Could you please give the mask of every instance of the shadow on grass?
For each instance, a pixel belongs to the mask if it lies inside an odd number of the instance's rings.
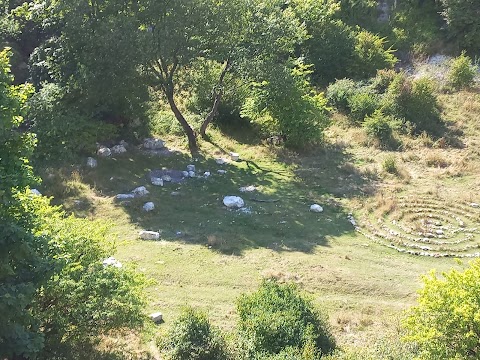
[[[119,221],[126,221],[141,229],[159,231],[164,240],[209,246],[212,250],[231,255],[240,255],[246,250],[258,248],[268,248],[278,251],[297,251],[309,253],[319,246],[329,246],[329,237],[335,237],[347,233],[354,233],[354,228],[347,218],[348,211],[343,208],[339,198],[357,196],[365,193],[372,180],[355,171],[348,154],[339,147],[331,147],[305,156],[294,158],[279,157],[278,161],[267,160],[259,162],[241,161],[218,165],[213,158],[200,158],[194,163],[198,176],[209,170],[212,176],[186,179],[181,183],[167,183],[162,187],[150,185],[149,171],[161,169],[184,170],[192,161],[187,154],[177,153],[167,157],[148,155],[134,149],[117,158],[100,159],[96,169],[81,168],[82,180],[89,184],[96,197],[106,199],[102,212],[93,205],[89,208],[91,216],[110,218],[120,227]],[[112,200],[116,194],[129,192],[137,186],[146,186],[150,193],[144,197],[122,202]],[[221,202],[226,195],[242,196],[246,204],[243,209],[228,210]],[[310,204],[319,203],[325,208],[323,213],[309,212]],[[68,209],[84,216],[90,203],[84,200],[82,209]],[[150,201],[155,203],[155,211],[143,212],[142,205]],[[254,192],[241,192],[240,187],[255,186]],[[122,211],[127,215],[124,220],[119,215]],[[227,174],[219,174],[217,170],[225,170]],[[64,202],[75,203],[73,198]]]

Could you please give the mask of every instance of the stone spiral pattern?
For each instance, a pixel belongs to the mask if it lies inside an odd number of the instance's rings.
[[[447,203],[442,200],[424,196],[416,196],[415,198],[411,197],[398,198],[394,211],[380,219],[374,219],[370,216],[364,216],[356,230],[371,241],[395,250],[399,252],[417,256],[466,258],[480,257],[480,209],[478,204],[461,202],[455,203]]]

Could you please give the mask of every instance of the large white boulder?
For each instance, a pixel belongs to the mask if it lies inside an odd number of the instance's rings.
[[[98,149],[97,154],[98,155],[102,157],[107,157],[111,156],[112,153],[110,149],[107,147],[106,147],[103,146]]]
[[[151,181],[152,185],[157,186],[164,186],[164,183],[162,178],[158,178],[154,177],[150,179],[152,180]]]
[[[139,234],[140,238],[144,240],[157,240],[160,238],[160,234],[159,232],[149,231],[140,231]]]
[[[245,204],[243,199],[237,196],[225,196],[223,200],[223,203],[226,207],[231,208],[240,208],[244,207]]]
[[[148,202],[144,204],[143,209],[144,211],[149,212],[154,210],[155,208],[155,206],[153,202]]]
[[[146,140],[145,138],[143,145],[145,149],[154,150],[159,150],[165,148],[165,142],[162,140],[155,138],[147,138]]]
[[[114,197],[118,200],[127,200],[132,199],[136,196],[133,194],[119,194]]]
[[[150,316],[149,316],[152,321],[157,324],[163,322],[163,316],[161,312],[157,312],[150,314]]]
[[[314,204],[310,206],[310,210],[311,212],[320,213],[324,211],[322,206],[321,206],[317,204]]]
[[[121,145],[116,145],[111,148],[111,152],[114,154],[122,154],[127,152],[125,146]]]
[[[132,192],[132,194],[139,197],[144,196],[149,194],[149,191],[144,187],[146,186],[142,186],[135,188]]]

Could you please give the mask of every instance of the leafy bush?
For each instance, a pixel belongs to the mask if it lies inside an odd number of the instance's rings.
[[[379,106],[379,99],[378,94],[374,93],[370,88],[366,87],[360,89],[355,93],[348,99],[348,109],[349,107],[351,117],[354,121],[359,122],[363,121],[366,117],[372,115]]]
[[[354,57],[350,66],[350,72],[352,77],[364,79],[374,76],[379,69],[390,68],[397,62],[392,49],[385,49],[385,38],[382,38],[365,30],[360,32],[356,36],[356,40]]]
[[[382,164],[383,170],[387,172],[387,173],[394,174],[398,173],[398,169],[395,156],[393,155],[388,155],[384,160]]]
[[[348,107],[348,102],[351,97],[357,90],[357,85],[353,80],[349,79],[342,79],[336,81],[332,84],[328,86],[326,93],[326,97],[329,102],[329,104],[333,106],[342,111],[347,111]]]
[[[396,77],[397,76],[397,72],[395,70],[391,69],[380,69],[382,70],[378,70],[376,75],[371,82],[371,86],[375,91],[379,93],[384,93]]]
[[[57,85],[53,84],[48,84],[32,97],[29,103],[28,117],[32,124],[32,130],[36,133],[38,140],[38,147],[37,149],[38,157],[44,159],[63,159],[68,158],[80,153],[90,153],[96,151],[96,142],[106,138],[111,139],[116,136],[116,130],[114,126],[89,118],[71,104],[66,103],[64,99],[64,89]]]
[[[419,304],[410,309],[403,323],[407,333],[405,340],[416,343],[420,347],[422,359],[478,359],[479,351],[480,335],[478,331],[480,327],[480,303],[479,299],[480,287],[480,261],[475,259],[465,271],[452,270],[446,273],[440,278],[433,272],[423,278],[424,288],[420,291]]]
[[[264,281],[256,292],[249,295],[244,295],[239,298],[237,305],[237,309],[239,316],[239,327],[243,337],[249,340],[257,353],[278,354],[290,347],[301,349],[310,343],[314,344],[314,350],[324,355],[330,352],[335,348],[335,342],[331,334],[325,318],[315,310],[311,301],[301,294],[295,284],[286,284],[282,285],[274,281]]]
[[[263,125],[268,124],[274,133],[285,135],[285,145],[292,148],[302,148],[322,141],[322,130],[329,124],[327,102],[322,93],[315,93],[311,87],[308,77],[311,71],[309,66],[298,61],[290,66],[274,69],[268,74],[268,81],[253,84],[252,95],[245,103],[241,115],[248,117],[254,121]]]
[[[466,55],[464,51],[462,54],[456,58],[451,61],[449,72],[447,76],[449,85],[456,89],[466,88],[474,84],[474,79],[477,72],[477,67],[473,65],[471,58]]]
[[[388,145],[392,140],[393,130],[392,126],[393,120],[392,118],[384,115],[380,110],[376,110],[371,116],[367,116],[364,121],[363,126],[370,137],[374,138],[379,140],[382,145]]]
[[[221,336],[219,331],[211,325],[205,313],[197,311],[189,307],[183,310],[180,316],[174,323],[168,334],[163,346],[167,353],[167,358],[173,360],[224,360],[228,358],[224,341]]]

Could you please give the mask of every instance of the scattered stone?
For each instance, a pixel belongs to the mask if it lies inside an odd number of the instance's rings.
[[[170,182],[172,181],[172,177],[168,175],[163,175],[162,178],[162,180],[166,182]]]
[[[231,151],[230,156],[233,161],[238,161],[240,157],[238,153],[232,152]]]
[[[165,142],[162,140],[155,138],[146,138],[144,141],[143,145],[145,149],[154,150],[159,150],[165,148]]]
[[[207,172],[204,172],[204,177],[208,177],[212,175],[211,174],[209,171],[205,171]]]
[[[144,187],[146,186],[141,186],[136,188],[131,192],[136,196],[141,197],[149,194],[149,191]]]
[[[87,167],[94,168],[98,167],[97,166],[97,160],[91,157],[88,157],[87,160]]]
[[[196,177],[196,175],[194,171],[189,171],[188,174],[189,177],[192,178]]]
[[[152,178],[151,177],[151,181],[152,185],[157,186],[164,186],[164,184],[163,179],[159,178],[154,178],[156,177]]]
[[[155,208],[155,206],[153,202],[148,202],[144,204],[143,209],[144,211],[149,212],[154,210]]]
[[[189,172],[187,171],[182,171],[183,178],[184,177],[188,177],[189,176]]]
[[[347,218],[348,221],[355,227],[357,227],[357,223],[353,216],[353,214],[349,214]]]
[[[122,154],[127,152],[126,148],[122,145],[116,145],[112,147],[111,152],[114,154]]]
[[[245,204],[243,199],[237,196],[226,196],[225,198],[224,196],[223,203],[224,205],[229,208],[243,208]]]
[[[444,231],[439,229],[435,231],[437,235],[443,235],[444,233]]]
[[[219,165],[224,165],[227,161],[223,158],[218,158],[214,160],[216,161],[215,162]]]
[[[98,155],[102,157],[107,157],[111,156],[111,150],[107,147],[100,147],[97,152],[97,156]]]
[[[110,257],[106,259],[102,263],[104,267],[111,266],[119,268],[123,267],[122,266],[122,264],[117,260],[113,257]]]
[[[184,234],[180,231],[177,231],[176,234],[176,236],[181,236]]]
[[[132,199],[136,196],[133,194],[119,194],[114,197],[118,200],[125,200]]]
[[[154,323],[158,324],[163,322],[163,316],[161,312],[157,312],[150,314],[150,318]]]
[[[310,206],[310,210],[311,212],[320,213],[324,211],[322,206],[321,206],[317,204],[314,204]]]
[[[187,165],[187,170],[188,172],[192,171],[195,172],[195,165],[189,164],[191,165]]]
[[[241,213],[248,215],[252,214],[252,212],[251,208],[247,207],[243,207],[238,210]]]
[[[34,188],[35,189],[31,189],[30,191],[33,195],[37,196],[41,196],[42,194],[38,190]]]
[[[141,239],[146,240],[159,240],[160,236],[160,234],[159,232],[149,231],[140,231],[139,235]]]
[[[179,196],[180,194],[180,192],[176,191],[172,191],[171,194],[171,196]]]
[[[255,186],[251,185],[250,186],[242,187],[239,188],[239,191],[242,192],[254,192],[257,188]]]
[[[125,140],[121,140],[119,144],[120,145],[121,145],[125,148],[129,147],[128,146],[128,144]]]
[[[480,206],[480,204],[476,203],[470,203],[470,206],[475,208],[479,208]]]

